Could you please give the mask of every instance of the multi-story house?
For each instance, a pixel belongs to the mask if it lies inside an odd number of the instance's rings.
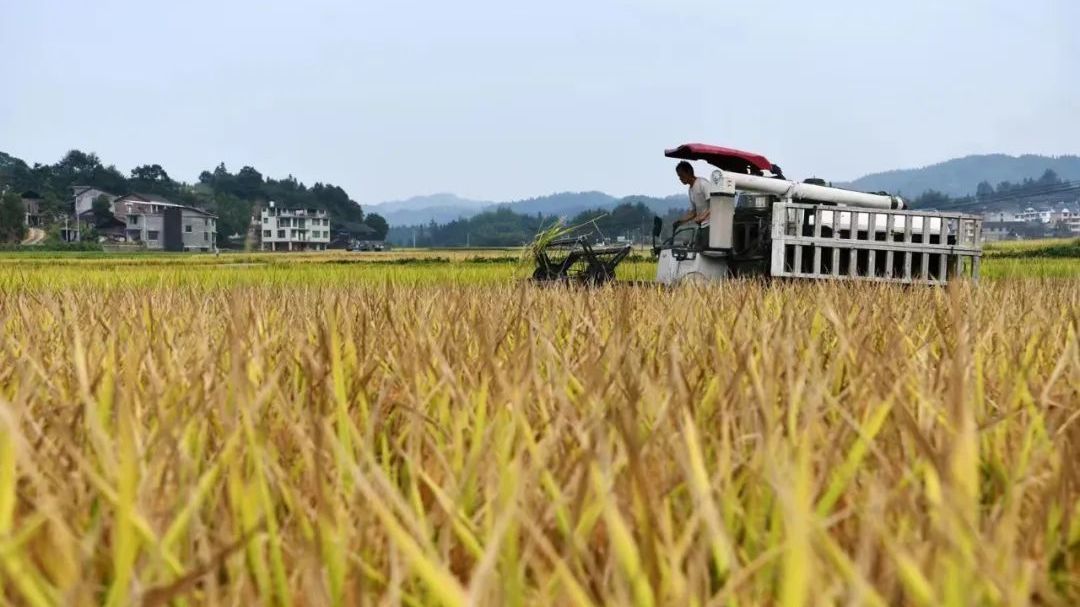
[[[146,248],[173,251],[196,251],[207,252],[217,250],[216,230],[216,216],[206,211],[193,207],[177,204],[157,195],[132,194],[116,199],[113,204],[113,212],[116,218],[126,224],[125,234],[129,241],[145,243]]]
[[[1058,210],[1053,211],[1051,218],[1051,222],[1063,222],[1067,223],[1071,218],[1077,214],[1077,212],[1065,206],[1063,206]]]
[[[284,208],[271,201],[261,212],[256,222],[260,236],[261,250],[268,251],[288,251],[325,250],[330,242],[330,222],[326,211],[322,209],[308,209]]]

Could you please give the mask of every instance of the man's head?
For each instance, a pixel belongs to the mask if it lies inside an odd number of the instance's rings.
[[[681,183],[688,186],[693,185],[695,179],[695,175],[693,167],[690,163],[684,160],[678,163],[676,167],[676,173]]]

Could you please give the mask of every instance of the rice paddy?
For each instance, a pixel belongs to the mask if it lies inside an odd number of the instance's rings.
[[[981,283],[940,289],[871,285],[738,282],[678,289],[623,285],[587,290],[528,286],[515,251],[283,255],[0,256],[0,604],[23,605],[1073,605],[1080,597],[1080,260],[995,256],[990,248]],[[620,278],[649,279],[654,270],[647,257],[620,266]]]

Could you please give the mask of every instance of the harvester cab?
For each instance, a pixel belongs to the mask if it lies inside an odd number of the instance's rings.
[[[942,284],[957,277],[978,278],[981,253],[981,217],[957,213],[907,210],[901,198],[884,193],[866,193],[825,186],[819,179],[797,183],[784,178],[779,168],[762,155],[703,144],[686,144],[664,152],[668,158],[706,161],[715,168],[710,177],[709,218],[704,225],[682,225],[652,250],[658,258],[657,281],[664,284],[718,280],[745,275],[827,280],[861,280],[906,283]],[[664,226],[654,223],[654,242]]]

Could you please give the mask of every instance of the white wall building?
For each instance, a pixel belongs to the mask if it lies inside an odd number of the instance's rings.
[[[1076,216],[1078,212],[1064,206],[1059,209],[1054,211],[1051,218],[1052,222],[1068,222],[1072,217]]]
[[[72,186],[74,202],[75,216],[79,216],[83,213],[92,209],[93,201],[103,194],[112,204],[118,197],[112,194],[90,186]]]
[[[1053,220],[1054,211],[1046,209],[1038,209],[1031,207],[1027,207],[1022,211],[1015,214],[1015,221],[1049,223]]]
[[[297,209],[283,208],[270,201],[267,208],[262,209],[258,222],[258,228],[261,239],[261,251],[286,251],[325,250],[330,243],[330,222],[326,211],[321,209]]]

